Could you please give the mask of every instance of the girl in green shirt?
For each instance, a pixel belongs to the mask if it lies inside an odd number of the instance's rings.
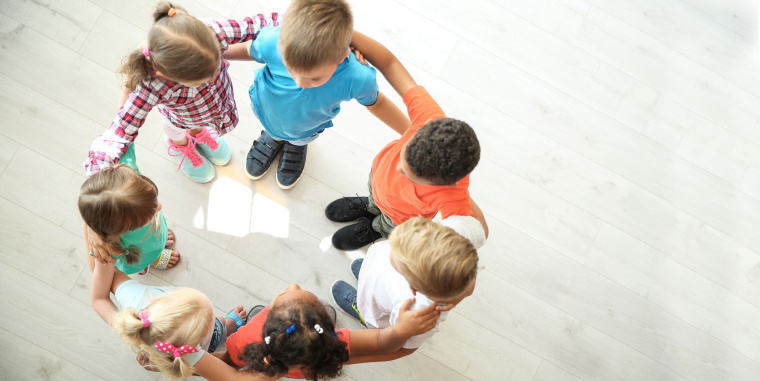
[[[163,269],[171,267],[179,261],[179,253],[172,249],[166,248],[170,235],[166,221],[161,211],[161,205],[157,200],[158,189],[150,179],[140,174],[135,162],[134,149],[131,145],[117,166],[107,168],[87,179],[82,186],[78,204],[80,212],[85,222],[85,235],[94,234],[107,245],[109,255],[116,259],[116,267],[124,273],[129,274],[145,271],[155,262],[154,268]]]

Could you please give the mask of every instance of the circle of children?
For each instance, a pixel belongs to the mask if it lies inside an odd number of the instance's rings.
[[[277,13],[237,19],[204,21],[189,15],[181,6],[165,2],[158,4],[147,40],[125,59],[119,71],[125,76],[120,108],[110,127],[93,142],[84,166],[89,177],[82,186],[78,204],[84,223],[84,237],[92,278],[92,306],[124,342],[136,350],[138,363],[171,379],[197,374],[210,380],[266,380],[284,377],[315,379],[337,377],[345,364],[393,360],[410,354],[435,332],[448,311],[474,291],[477,272],[477,249],[486,241],[487,227],[483,214],[468,194],[469,174],[479,162],[480,150],[476,134],[466,123],[447,117],[424,88],[417,85],[398,59],[381,44],[353,30],[351,10],[345,0],[293,0],[282,20]],[[331,126],[342,102],[355,99],[402,136],[376,155],[370,172],[367,197],[345,197],[326,205],[325,216],[335,222],[354,222],[333,234],[333,245],[340,250],[354,250],[375,242],[364,257],[350,264],[359,287],[340,280],[332,284],[333,303],[368,329],[356,330],[335,327],[335,309],[320,302],[315,295],[292,284],[276,295],[269,306],[256,306],[248,312],[238,305],[225,317],[214,315],[212,304],[204,294],[190,288],[145,286],[127,276],[153,268],[162,270],[179,265],[180,254],[171,248],[176,240],[161,211],[156,185],[137,168],[133,143],[148,113],[155,105],[162,116],[168,154],[175,157],[182,171],[195,182],[210,182],[215,176],[214,166],[228,164],[232,153],[222,135],[234,129],[238,119],[227,59],[263,62],[249,91],[253,111],[265,127],[248,152],[245,171],[253,181],[262,177],[280,153],[276,181],[283,190],[294,187],[303,171],[308,144]],[[384,75],[408,107],[408,117],[377,89],[376,70],[364,62],[365,58]],[[224,340],[227,351],[212,354]],[[430,220],[440,211],[442,223]]]

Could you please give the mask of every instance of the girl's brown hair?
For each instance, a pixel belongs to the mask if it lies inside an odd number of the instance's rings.
[[[190,377],[194,372],[194,368],[185,362],[181,356],[175,358],[172,353],[165,353],[156,351],[154,345],[158,343],[170,343],[177,347],[184,345],[197,346],[207,335],[213,321],[213,308],[204,294],[192,289],[182,288],[155,297],[146,308],[147,314],[147,320],[151,322],[148,328],[139,316],[139,312],[130,307],[116,314],[113,321],[113,329],[121,337],[122,341],[134,348],[148,353],[152,364],[156,366],[160,372],[171,379]]]
[[[126,249],[119,245],[119,237],[128,232],[144,226],[154,220],[154,226],[150,229],[158,234],[156,214],[158,207],[158,190],[155,184],[148,178],[139,174],[123,163],[103,170],[87,179],[80,188],[80,195],[78,201],[79,210],[84,222],[110,246],[109,253],[116,255],[123,255],[127,251],[127,263],[134,263],[139,262],[140,250],[133,246]]]
[[[190,83],[212,79],[220,65],[221,55],[221,49],[218,40],[210,28],[204,23],[188,14],[185,9],[168,2],[160,2],[153,15],[154,23],[148,34],[148,41],[149,59],[144,56],[142,50],[136,49],[125,58],[118,72],[126,77],[124,85],[129,91],[133,91],[140,82],[156,76],[155,71],[159,71],[170,80],[181,83]],[[174,9],[173,16],[169,15],[170,9]]]

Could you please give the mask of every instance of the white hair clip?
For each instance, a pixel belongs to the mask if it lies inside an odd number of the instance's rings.
[[[266,336],[264,339],[265,344],[269,345],[270,344],[270,340],[271,340],[270,336]]]
[[[321,328],[319,324],[316,324],[314,327],[315,330],[320,334],[324,333],[323,332],[323,329]]]

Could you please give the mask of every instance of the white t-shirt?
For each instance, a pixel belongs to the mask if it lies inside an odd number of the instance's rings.
[[[435,218],[434,221],[439,222],[444,226],[451,228],[469,240],[477,250],[484,245],[486,241],[485,231],[479,221],[473,217],[469,216],[460,216],[454,215],[442,221],[438,221]]]
[[[401,305],[408,299],[414,296],[408,283],[404,277],[392,267],[390,260],[390,243],[386,240],[374,244],[369,248],[360,270],[357,295],[357,306],[366,323],[370,326],[376,328],[383,328],[397,324],[396,323]],[[409,349],[416,349],[428,338],[438,331],[438,324],[446,319],[448,312],[442,312],[435,328],[425,333],[410,338],[402,347]],[[410,309],[414,310],[428,306],[434,302],[418,291],[415,302]]]

